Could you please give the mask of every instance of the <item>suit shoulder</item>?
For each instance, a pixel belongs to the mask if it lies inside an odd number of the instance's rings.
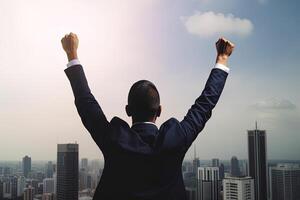
[[[165,130],[163,129],[170,128],[172,126],[177,125],[181,124],[180,123],[176,118],[171,118],[166,121],[160,126],[160,130]]]
[[[175,118],[171,117],[173,118],[171,118],[164,122],[161,126],[162,126],[175,123],[179,123],[179,121]]]
[[[128,123],[122,119],[116,116],[112,118],[110,122],[111,125],[114,126],[120,126],[129,127]]]

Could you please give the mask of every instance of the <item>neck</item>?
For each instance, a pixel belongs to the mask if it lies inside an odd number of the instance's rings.
[[[137,119],[133,117],[132,118],[132,124],[139,123],[148,122],[155,123],[156,121],[156,117],[146,120]]]

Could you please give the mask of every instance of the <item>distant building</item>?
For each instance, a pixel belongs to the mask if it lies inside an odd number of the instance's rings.
[[[0,200],[2,200],[4,195],[3,192],[4,185],[2,180],[0,178]]]
[[[22,163],[23,173],[26,178],[28,178],[28,176],[31,171],[31,159],[30,157],[26,155],[27,156],[23,157]]]
[[[252,178],[250,177],[228,177],[223,180],[223,200],[255,200],[254,197],[254,182]]]
[[[52,162],[51,161],[48,161],[47,165],[46,163],[46,167],[45,172],[46,178],[53,178],[54,168],[54,166]]]
[[[26,187],[26,181],[24,176],[20,176],[22,177],[18,177],[18,181],[17,196],[19,197],[23,195],[25,187]]]
[[[249,167],[248,168],[249,172],[248,175],[254,179],[254,184],[255,200],[266,200],[268,197],[267,174],[267,157],[266,136],[266,131],[264,130],[258,130],[257,127],[257,123],[256,125],[256,129],[254,130],[248,130],[248,163]]]
[[[193,172],[196,176],[198,168],[199,166],[200,168],[200,162],[199,158],[194,157],[196,158],[193,159]]]
[[[242,167],[240,168],[241,170],[240,169],[241,176],[248,176],[248,164],[246,160],[244,160],[242,161],[240,166]]]
[[[55,184],[54,183],[54,179],[52,178],[45,178],[43,181],[43,194],[48,193],[54,193],[54,188]]]
[[[219,159],[215,158],[213,158],[212,161],[212,167],[219,167]]]
[[[271,167],[270,170],[270,191],[271,199],[274,200],[299,200],[300,198],[300,169],[299,165],[291,164],[279,164],[275,167]]]
[[[93,178],[91,174],[88,174],[87,177],[87,187],[88,189],[92,189],[92,186]]]
[[[55,197],[53,193],[44,193],[42,196],[42,200],[55,200]]]
[[[236,156],[233,156],[231,159],[231,169],[230,173],[231,171],[231,176],[236,177],[240,176],[240,173],[239,162]]]
[[[56,188],[57,196],[57,200],[78,200],[78,173],[79,169],[78,164],[78,151],[79,147],[78,144],[58,144],[57,161],[57,190]]]
[[[56,192],[57,186],[57,178],[56,171],[53,175],[54,183],[54,194],[57,194],[57,190]]]
[[[7,180],[4,180],[3,185],[3,195],[4,199],[7,198],[7,199],[11,199],[11,181],[9,179],[5,179]]]
[[[221,163],[219,167],[219,172],[220,180],[223,180],[225,176],[225,167],[223,163]]]
[[[186,187],[185,190],[186,188],[186,192],[187,200],[196,200],[196,188],[192,188]]]
[[[90,197],[86,196],[87,197],[80,197],[79,200],[92,200],[94,198]]]
[[[88,175],[86,170],[83,168],[81,168],[79,172],[79,190],[82,190],[87,189],[87,175]]]
[[[28,188],[25,188],[24,193],[24,198],[22,199],[27,200],[33,200],[34,195],[35,193],[35,189],[33,187],[29,186]]]
[[[88,168],[88,159],[86,158],[82,158],[81,161],[81,168],[86,170],[87,172]]]
[[[12,171],[10,167],[4,167],[3,171],[3,175],[6,176],[10,175]]]
[[[200,159],[197,157],[196,144],[194,144],[194,158],[192,164],[193,162],[193,173],[196,175],[198,172],[198,167],[200,167]]]
[[[221,190],[221,182],[219,176],[219,168],[217,167],[200,167],[198,168],[197,179],[197,200],[221,200],[220,194]]]
[[[11,199],[16,199],[18,195],[17,196],[18,192],[18,177],[14,176],[13,177],[12,176],[10,180],[11,182]]]

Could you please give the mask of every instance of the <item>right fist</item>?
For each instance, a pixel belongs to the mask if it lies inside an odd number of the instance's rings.
[[[229,57],[232,53],[234,49],[235,45],[231,42],[230,41],[225,39],[226,38],[220,38],[216,43],[216,47],[218,55],[221,56],[227,56]]]
[[[71,34],[66,34],[65,37],[62,38],[61,41],[63,48],[67,55],[69,59],[69,61],[73,59],[77,59],[77,52],[79,41],[77,35],[73,33],[69,33]]]

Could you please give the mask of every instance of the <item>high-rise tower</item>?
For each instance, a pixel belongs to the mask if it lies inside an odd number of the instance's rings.
[[[31,159],[30,157],[26,155],[27,156],[23,157],[22,164],[23,173],[26,178],[28,178],[28,175],[31,170]]]
[[[57,191],[56,189],[57,195],[57,200],[78,200],[78,169],[79,171],[78,162],[78,151],[79,147],[78,144],[58,144],[57,161]]]
[[[264,130],[258,130],[257,126],[257,122],[256,125],[255,130],[248,130],[248,165],[249,163],[248,171],[249,169],[248,175],[254,179],[254,184],[255,200],[267,200],[268,187],[267,186],[267,158],[266,131]]]

